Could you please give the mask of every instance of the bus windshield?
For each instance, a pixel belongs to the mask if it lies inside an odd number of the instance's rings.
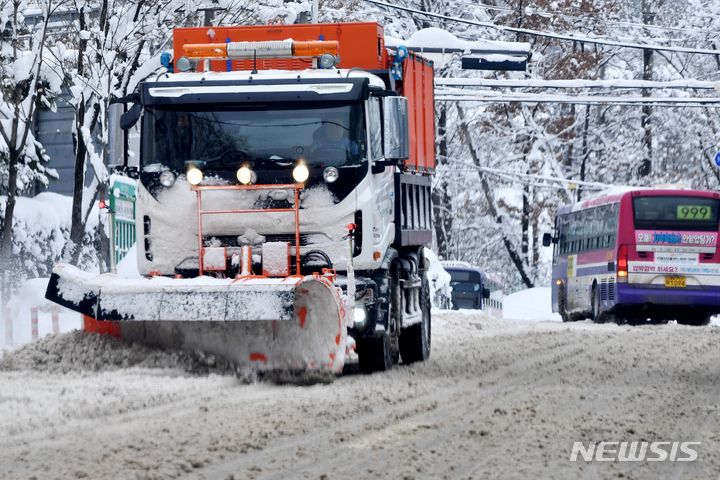
[[[447,270],[451,277],[450,285],[454,291],[480,291],[481,278],[480,274],[477,272],[462,270]]]
[[[633,207],[634,225],[636,229],[650,229],[696,231],[717,231],[720,207],[720,199],[694,196],[641,196],[633,198]]]

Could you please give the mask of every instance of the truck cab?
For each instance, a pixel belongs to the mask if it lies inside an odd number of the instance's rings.
[[[374,23],[347,24],[175,29],[173,62],[168,71],[140,83],[135,94],[118,101],[126,111],[121,118],[122,129],[140,128],[139,184],[136,208],[139,273],[148,276],[192,278],[205,275],[231,279],[241,276],[273,276],[274,269],[266,268],[268,252],[286,248],[288,262],[278,270],[289,277],[331,272],[334,283],[353,299],[349,333],[354,338],[363,371],[386,370],[401,358],[407,363],[428,358],[430,347],[430,311],[425,259],[421,249],[432,241],[431,176],[434,172],[433,63],[400,48],[395,54],[384,49],[382,27]]]

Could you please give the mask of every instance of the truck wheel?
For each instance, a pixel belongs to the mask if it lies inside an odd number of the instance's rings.
[[[393,361],[389,336],[386,334],[379,338],[362,338],[356,339],[356,352],[358,356],[360,370],[365,373],[371,373],[377,371],[384,371],[392,369]]]
[[[390,335],[389,339],[393,363],[398,363],[400,358],[399,340],[402,321],[402,315],[405,307],[404,302],[404,297],[401,284],[401,273],[399,263],[394,262],[389,273],[390,277],[390,299],[388,325]]]
[[[419,296],[420,306],[422,313],[422,319],[420,323],[412,325],[402,330],[399,340],[400,354],[403,362],[407,364],[425,360],[429,358],[431,346],[431,318],[429,292],[429,284],[426,276],[423,271],[422,276],[422,285]]]

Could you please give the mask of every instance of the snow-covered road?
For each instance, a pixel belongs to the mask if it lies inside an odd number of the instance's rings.
[[[4,356],[0,364],[0,479],[143,479],[147,478],[264,479],[313,478],[339,479],[412,478],[416,479],[463,478],[716,478],[720,466],[720,329],[714,326],[694,328],[674,324],[637,327],[537,321],[497,320],[477,313],[441,312],[434,314],[432,355],[429,361],[370,375],[359,374],[354,363],[347,365],[345,374],[330,385],[292,386],[260,382],[246,384],[231,375],[186,373],[214,369],[212,365],[194,358],[148,351],[75,332],[46,337]],[[663,461],[609,462],[570,460],[573,442],[695,442],[696,462]]]

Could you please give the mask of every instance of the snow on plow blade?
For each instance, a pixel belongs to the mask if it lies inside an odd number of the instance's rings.
[[[69,264],[59,264],[54,267],[46,295],[49,300],[101,321],[121,321],[120,336],[124,339],[156,347],[196,351],[217,355],[243,366],[250,365],[262,371],[275,370],[303,371],[309,369],[340,373],[344,363],[346,343],[346,313],[340,289],[334,286],[328,275],[311,275],[306,277],[221,279],[202,277],[191,279],[173,279],[162,277],[147,279],[129,279],[112,274],[97,275],[84,272]]]

